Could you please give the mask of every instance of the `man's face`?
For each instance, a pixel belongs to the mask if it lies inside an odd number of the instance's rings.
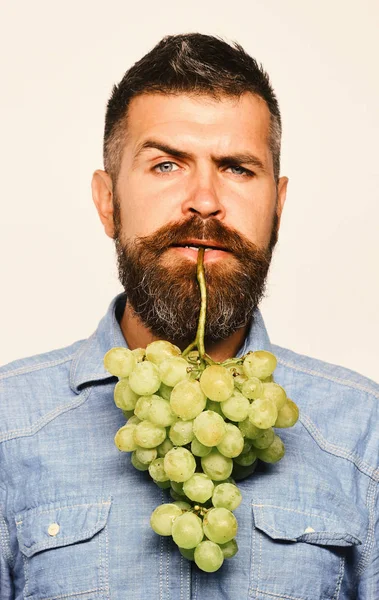
[[[196,283],[197,244],[209,247],[205,254],[205,267],[208,289],[207,336],[213,340],[227,337],[249,320],[262,295],[284,201],[287,181],[284,177],[276,184],[269,142],[270,112],[262,99],[247,93],[238,99],[227,97],[215,100],[208,96],[146,94],[133,99],[129,106],[126,139],[118,180],[113,186],[114,213],[102,218],[108,234],[116,239],[120,279],[126,290],[130,303],[147,327],[160,337],[186,341],[195,336],[199,304],[199,295]],[[98,184],[94,183],[95,201],[101,214],[96,196]]]

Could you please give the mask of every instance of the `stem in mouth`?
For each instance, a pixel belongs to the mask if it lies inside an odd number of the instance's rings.
[[[195,348],[197,348],[201,360],[206,362],[208,364],[216,364],[205,352],[204,337],[206,319],[207,299],[207,294],[204,269],[204,256],[205,248],[201,246],[198,251],[197,266],[197,279],[200,291],[201,299],[201,303],[196,336],[195,340],[183,351],[183,356],[186,356],[189,352]]]

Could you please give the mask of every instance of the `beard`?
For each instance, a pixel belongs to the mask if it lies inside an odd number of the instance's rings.
[[[188,239],[211,240],[228,250],[225,258],[204,265],[207,294],[207,307],[205,331],[205,343],[212,343],[226,338],[253,320],[254,313],[264,295],[266,279],[278,233],[278,219],[276,211],[273,220],[270,240],[267,248],[259,248],[239,233],[215,218],[204,219],[196,215],[182,221],[169,223],[148,236],[140,237],[132,241],[123,241],[120,217],[119,205],[116,199],[114,216],[115,228],[114,238],[117,257],[119,279],[124,289],[131,308],[143,323],[157,338],[170,340],[180,344],[187,344],[195,339],[201,301],[200,292],[196,277],[196,263],[184,257],[176,256],[176,260],[169,260],[173,253],[170,247],[183,244]]]

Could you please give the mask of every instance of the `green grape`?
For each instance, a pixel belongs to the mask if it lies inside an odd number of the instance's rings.
[[[246,380],[241,387],[241,391],[244,396],[249,399],[252,400],[256,399],[262,396],[263,392],[263,385],[260,379],[256,377],[252,377],[247,379]]]
[[[285,390],[279,385],[273,382],[269,383],[263,383],[263,397],[272,401],[275,403],[278,411],[284,406],[287,400],[287,396]]]
[[[138,459],[141,463],[149,465],[151,462],[157,458],[157,450],[154,448],[150,448],[150,449],[137,446],[135,450],[137,459]]]
[[[196,437],[192,440],[191,445],[191,451],[194,456],[200,457],[207,456],[211,451],[211,447],[208,447],[199,442]]]
[[[172,488],[175,492],[181,496],[185,496],[183,489],[183,482],[170,481],[170,484]]]
[[[240,455],[243,450],[244,444],[244,439],[240,429],[231,423],[226,423],[226,432],[221,441],[217,446],[217,450],[222,454],[227,457],[233,458]]]
[[[275,463],[279,461],[284,456],[285,452],[285,448],[283,443],[279,436],[275,435],[274,440],[271,445],[267,448],[262,450],[257,450],[258,458],[264,462],[271,463]]]
[[[136,364],[129,377],[129,384],[132,390],[137,394],[141,396],[148,396],[154,394],[159,388],[161,383],[159,375],[159,371],[157,366],[151,362],[147,361],[143,361]]]
[[[257,351],[255,352],[249,352],[244,360],[243,365],[244,370],[245,374],[249,377],[258,377],[259,379],[263,379],[269,377],[274,371],[276,367],[277,361],[275,356],[271,353],[267,351]]]
[[[167,386],[163,383],[161,383],[158,392],[159,395],[166,400],[170,400],[171,393],[172,389],[172,387]]]
[[[243,421],[247,418],[250,405],[249,400],[239,391],[235,390],[229,399],[221,403],[221,408],[225,416],[232,421],[236,422]]]
[[[136,416],[141,420],[146,420],[149,418],[149,414],[152,403],[152,398],[159,398],[159,396],[153,395],[148,396],[143,396],[139,397],[136,403],[134,411]]]
[[[204,409],[206,404],[206,397],[203,392],[198,381],[189,379],[185,379],[176,384],[171,393],[170,400],[170,404],[173,411],[177,416],[184,420],[191,420],[198,416]]]
[[[299,417],[299,410],[296,404],[292,400],[288,399],[287,400],[283,407],[279,410],[277,419],[275,422],[274,426],[280,428],[285,428],[292,427],[297,421]]]
[[[141,463],[136,456],[135,450],[133,453],[132,451],[131,460],[132,464],[137,470],[142,471],[147,471],[148,469],[148,464]]]
[[[234,383],[232,374],[224,367],[220,365],[212,365],[205,368],[200,378],[200,385],[205,395],[213,401],[222,402],[228,399],[234,391]]]
[[[221,549],[223,553],[225,559],[232,558],[238,551],[238,546],[235,538],[224,544],[218,544]]]
[[[238,527],[237,520],[231,511],[225,508],[221,507],[219,508],[214,508],[208,511],[204,517],[203,522],[203,527],[206,537],[213,542],[222,544],[228,542],[236,536]]]
[[[190,511],[192,508],[191,504],[187,503],[189,502],[181,501],[175,501],[174,504],[180,508],[183,512],[186,511]]]
[[[174,520],[172,528],[172,536],[175,543],[181,548],[188,549],[195,548],[202,541],[204,533],[201,519],[193,513],[187,512],[179,516]]]
[[[160,427],[148,421],[144,420],[136,426],[134,433],[134,438],[137,445],[146,448],[154,448],[162,443],[166,437],[166,432],[165,428]]]
[[[183,446],[191,442],[194,438],[194,433],[193,429],[194,421],[184,421],[179,419],[170,427],[169,434],[169,438],[175,446]]]
[[[270,400],[263,399],[258,399],[252,402],[250,406],[248,416],[251,422],[257,427],[261,429],[267,429],[273,426],[277,420],[278,414],[277,408],[275,403]]]
[[[134,416],[134,411],[132,410],[128,411],[124,410],[122,410],[122,412],[124,416],[127,421],[132,417]]]
[[[173,524],[176,519],[182,515],[182,511],[179,507],[172,503],[167,504],[163,504],[159,506],[155,509],[151,515],[150,519],[150,523],[153,530],[158,534],[162,536],[171,536]]]
[[[214,490],[214,485],[212,481],[206,474],[202,473],[194,473],[194,475],[184,482],[183,486],[183,490],[186,496],[191,500],[195,502],[204,503],[210,498],[211,498]]]
[[[151,398],[151,403],[147,418],[153,423],[162,427],[168,427],[172,425],[177,419],[176,415],[173,412],[170,405],[170,402],[154,394]]]
[[[157,340],[147,345],[146,350],[146,359],[151,362],[157,365],[161,364],[165,359],[170,358],[181,355],[180,349],[176,346],[167,341],[161,340]]]
[[[114,399],[116,406],[124,411],[130,411],[134,410],[137,401],[139,396],[131,389],[129,383],[128,379],[124,378],[119,380],[115,387],[114,392]]]
[[[204,472],[206,474],[214,481],[220,481],[228,478],[231,474],[233,467],[233,459],[224,456],[216,449],[212,449],[211,453],[207,456],[201,458],[201,465]]]
[[[242,496],[237,486],[230,483],[221,483],[215,487],[212,497],[212,502],[214,507],[219,508],[221,507],[233,511],[239,506],[242,500]]]
[[[195,418],[193,429],[196,437],[204,446],[217,446],[221,441],[226,432],[225,422],[222,417],[213,411],[205,410]]]
[[[254,472],[258,463],[258,460],[255,460],[251,465],[245,466],[239,465],[235,463],[235,458],[232,473],[232,475],[235,481],[240,481],[252,475]]]
[[[178,547],[179,550],[183,557],[185,557],[187,560],[194,561],[194,556],[195,548],[189,549],[182,548]]]
[[[187,449],[180,447],[175,447],[167,453],[164,458],[164,469],[171,480],[177,482],[184,482],[192,476],[196,468],[196,462],[192,454]]]
[[[104,365],[105,369],[113,375],[120,378],[128,377],[134,368],[136,364],[136,359],[131,350],[124,347],[114,347],[107,352],[104,357]]]
[[[156,485],[161,489],[169,489],[170,487],[170,480],[161,482],[153,480]]]
[[[120,428],[117,432],[114,438],[114,442],[116,446],[120,451],[127,452],[131,452],[137,449],[137,445],[135,441],[134,436],[136,425],[127,423],[127,424]]]
[[[252,445],[252,440],[246,439],[244,441],[244,445],[241,454],[245,454],[251,449]]]
[[[263,431],[262,435],[258,438],[254,440],[252,440],[252,444],[255,448],[260,449],[264,449],[269,447],[273,441],[275,436],[274,430],[272,428],[268,428],[270,429],[262,430]]]
[[[217,402],[207,399],[206,408],[206,410],[211,410],[215,412],[221,416],[223,419],[224,417],[224,415],[222,411],[220,402]]]
[[[246,467],[251,465],[256,461],[257,457],[257,452],[255,448],[251,448],[249,451],[234,458],[234,463]]]
[[[178,501],[185,501],[188,499],[183,495],[179,494],[174,490],[171,487],[170,491],[170,495],[175,502]]]
[[[156,448],[159,457],[164,457],[167,452],[173,448],[173,444],[169,438],[167,438]]]
[[[135,356],[136,360],[137,363],[143,361],[145,356],[145,349],[141,348],[137,348],[133,350],[132,351],[133,355]]]
[[[262,430],[257,427],[253,425],[249,418],[248,418],[243,421],[238,423],[238,427],[244,437],[250,439],[250,440],[255,439],[257,439],[262,434]]]
[[[180,357],[172,357],[174,358],[169,358],[162,361],[159,366],[160,378],[163,383],[168,386],[173,387],[181,381],[181,380],[188,379],[188,370],[189,364],[184,358]]]
[[[222,566],[224,559],[224,555],[219,545],[211,541],[207,540],[200,543],[196,548],[194,552],[194,560],[197,566],[202,570],[206,572],[211,573],[216,571]]]
[[[156,481],[161,482],[169,481],[169,478],[166,473],[164,469],[164,458],[158,458],[154,460],[149,464],[149,473],[152,478]]]
[[[142,421],[136,415],[132,415],[128,420],[127,424],[129,425],[134,424],[136,425],[140,423]]]

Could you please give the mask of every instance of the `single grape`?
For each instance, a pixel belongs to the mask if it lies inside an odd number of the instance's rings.
[[[185,496],[185,494],[183,490],[183,482],[170,481],[170,484],[172,488],[175,492],[181,496]]]
[[[225,559],[232,558],[238,551],[238,546],[235,538],[224,544],[219,544],[220,547],[223,553]]]
[[[201,465],[204,472],[214,481],[220,481],[228,478],[231,474],[233,467],[233,459],[224,456],[216,449],[212,449],[211,453],[207,456],[201,458]]]
[[[277,420],[278,414],[277,410],[276,405],[273,401],[262,398],[257,400],[253,401],[249,408],[248,418],[249,418],[253,425],[261,429],[267,429],[273,426]]]
[[[264,462],[271,463],[275,463],[279,461],[284,456],[285,452],[285,448],[283,443],[279,436],[275,435],[274,440],[271,445],[267,448],[262,450],[256,450],[258,458]]]
[[[178,517],[182,515],[182,511],[179,507],[172,503],[164,504],[159,506],[155,509],[151,515],[150,519],[150,523],[153,530],[158,534],[162,536],[170,536],[172,532],[173,523]]]
[[[173,411],[177,416],[184,420],[191,420],[198,416],[204,409],[206,404],[206,397],[203,392],[198,381],[189,379],[185,379],[176,384],[171,393],[170,400],[170,404]]]
[[[134,434],[134,438],[137,445],[146,448],[154,448],[162,443],[166,437],[166,432],[165,428],[160,427],[148,421],[144,420],[135,427]]]
[[[194,456],[201,457],[206,456],[210,453],[212,448],[204,445],[200,442],[198,441],[196,437],[192,440],[191,445],[191,451]]]
[[[258,463],[258,460],[255,460],[251,465],[245,466],[239,465],[234,462],[233,468],[232,475],[235,481],[240,481],[252,475],[254,472]]]
[[[149,396],[143,396],[139,397],[136,403],[134,411],[136,416],[142,421],[144,420],[148,420],[153,398],[160,398],[156,395],[151,395]]]
[[[176,346],[167,341],[161,340],[157,340],[147,345],[146,350],[146,356],[147,360],[157,365],[161,364],[165,359],[170,358],[181,355],[180,349]]]
[[[164,457],[167,452],[173,448],[173,444],[169,438],[167,438],[156,448],[159,457]]]
[[[127,452],[131,452],[137,449],[137,445],[134,436],[136,425],[127,423],[127,424],[120,428],[117,432],[114,438],[114,442],[116,446],[120,451]]]
[[[262,430],[257,427],[251,422],[249,418],[248,418],[243,421],[238,423],[238,427],[244,437],[250,439],[248,440],[257,439],[262,434]]]
[[[170,480],[161,482],[153,480],[156,485],[161,489],[169,489],[170,487]]]
[[[135,450],[131,456],[131,462],[132,464],[137,470],[142,471],[147,471],[148,469],[148,464],[141,463],[136,456]]]
[[[171,393],[172,389],[172,387],[167,386],[163,383],[162,382],[157,393],[163,398],[166,400],[170,400]]]
[[[134,424],[136,425],[140,423],[142,421],[136,415],[132,415],[128,420],[127,424],[129,425]]]
[[[264,449],[269,447],[273,441],[275,436],[274,430],[271,428],[265,430],[264,429],[262,434],[258,439],[252,440],[252,444],[255,448],[260,449]]]
[[[141,463],[149,465],[151,462],[157,458],[157,450],[154,448],[148,449],[137,446],[136,451],[136,456],[137,458]]]
[[[222,483],[215,487],[212,497],[212,502],[214,507],[219,508],[221,507],[233,511],[239,506],[242,500],[242,496],[237,486],[230,483]]]
[[[234,458],[234,463],[235,463],[242,466],[247,467],[251,465],[256,461],[257,457],[257,451],[255,448],[251,448],[249,451]]]
[[[279,410],[277,419],[276,420],[274,426],[280,428],[285,428],[292,427],[297,421],[299,417],[299,410],[296,404],[292,400],[288,399],[287,400],[283,407]]]
[[[218,544],[226,543],[236,536],[238,527],[237,520],[231,511],[225,508],[222,507],[218,508],[214,508],[207,512],[203,520],[203,527],[206,537],[210,540]]]
[[[180,547],[186,549],[195,548],[202,541],[204,533],[201,519],[193,513],[189,512],[180,515],[174,520],[172,528],[172,536],[175,543]]]
[[[220,402],[216,402],[209,399],[207,399],[206,408],[206,410],[211,410],[215,412],[221,416],[223,419],[224,417],[224,415],[221,408],[221,404]]]
[[[269,383],[263,383],[263,397],[272,401],[275,403],[278,411],[286,404],[287,396],[285,390],[279,385],[273,382]]]
[[[124,377],[128,377],[134,368],[136,364],[136,359],[131,350],[124,347],[114,347],[107,352],[104,357],[104,365],[105,369],[113,375],[120,378]]]
[[[263,395],[263,385],[260,379],[256,377],[253,377],[246,379],[241,388],[242,394],[247,398],[253,400],[258,398]]]
[[[170,402],[154,394],[151,398],[151,404],[149,409],[147,418],[153,423],[159,426],[164,427],[168,427],[175,423],[177,419],[176,415],[173,412],[170,405]]]
[[[192,476],[196,468],[196,462],[192,454],[187,449],[180,447],[175,447],[167,453],[164,458],[164,467],[165,471],[171,480],[177,482],[184,482]]]
[[[162,482],[169,481],[169,478],[164,469],[164,458],[158,458],[154,460],[149,464],[149,473],[152,478],[155,481]]]
[[[226,432],[225,422],[222,417],[215,412],[214,411],[206,410],[196,417],[194,421],[194,433],[197,439],[205,446],[217,446],[221,441]]]
[[[222,411],[226,417],[232,421],[237,422],[243,421],[247,418],[250,405],[249,400],[239,391],[235,390],[231,396],[225,401],[221,403],[221,407]]]
[[[124,411],[133,411],[139,396],[131,389],[129,383],[128,379],[124,378],[119,380],[115,387],[114,392],[114,399],[116,406]]]
[[[134,416],[134,411],[132,410],[128,411],[124,410],[122,410],[122,412],[126,420],[128,420],[132,417]]]
[[[195,473],[188,480],[184,482],[183,486],[183,490],[186,496],[191,500],[202,504],[212,497],[214,486],[213,482],[206,474],[202,473]]]
[[[188,379],[188,372],[187,370],[189,366],[188,362],[183,358],[178,356],[178,357],[169,358],[162,361],[159,365],[159,371],[161,380],[164,384],[168,386],[173,387],[181,381],[181,380]]]
[[[194,560],[194,556],[195,548],[189,549],[182,548],[178,547],[179,550],[183,557],[184,557],[188,560],[192,561]]]
[[[244,440],[244,444],[241,454],[245,454],[251,449],[252,445],[252,440],[246,439]]]
[[[141,362],[144,360],[145,354],[145,349],[143,348],[137,348],[133,350],[132,351],[132,352],[136,359],[136,362]]]
[[[203,571],[211,573],[216,571],[222,566],[224,559],[224,555],[222,550],[219,545],[211,541],[207,540],[200,543],[196,548],[194,552],[194,560],[197,566]]]
[[[242,434],[239,428],[234,425],[230,423],[226,423],[226,432],[221,441],[217,446],[217,450],[222,454],[227,457],[233,458],[240,455],[243,450],[244,444],[244,439]]]
[[[205,368],[200,378],[200,385],[205,395],[213,401],[222,402],[228,399],[233,392],[234,388],[233,376],[231,374],[226,368],[220,365],[212,365]]]
[[[170,428],[169,433],[169,437],[172,443],[176,446],[183,446],[191,442],[194,438],[194,433],[193,429],[194,421],[185,421],[178,419]]]
[[[174,504],[180,508],[183,512],[186,511],[190,511],[192,508],[191,504],[187,503],[189,502],[181,501],[175,501]]]
[[[249,377],[258,377],[259,379],[263,379],[269,377],[274,371],[276,367],[277,361],[275,356],[271,353],[267,351],[257,351],[255,352],[249,352],[244,360],[243,365],[244,370],[245,374]]]
[[[153,363],[146,360],[142,362],[137,363],[134,368],[129,377],[129,384],[132,390],[137,394],[141,396],[146,396],[154,394],[159,389],[161,382],[160,380],[158,367]]]

